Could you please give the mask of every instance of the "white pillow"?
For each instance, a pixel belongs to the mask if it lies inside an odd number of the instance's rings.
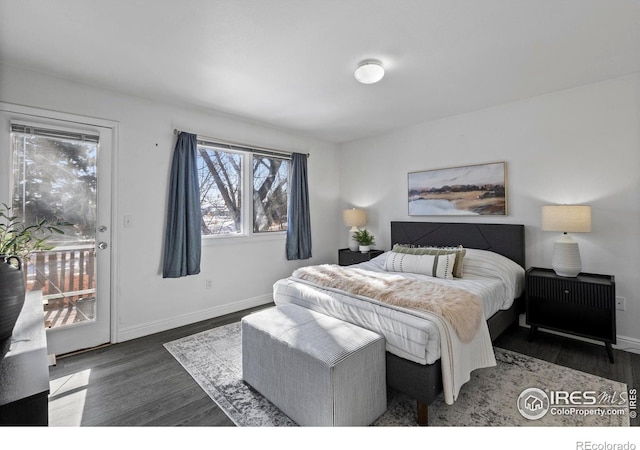
[[[428,254],[438,254],[438,255],[454,253],[456,256],[456,260],[453,269],[453,276],[459,278],[463,278],[463,261],[466,251],[462,246],[454,247],[446,247],[427,246],[423,247],[419,246],[417,247],[405,244],[394,244],[392,251],[400,253],[404,253],[417,255]]]
[[[456,257],[455,253],[443,255],[417,255],[393,252],[388,252],[385,264],[385,270],[391,272],[405,272],[422,274],[438,278],[449,279],[453,279],[453,269]]]
[[[525,270],[519,265],[505,256],[487,250],[473,249],[467,249],[464,261],[464,273],[465,277],[472,276],[487,278],[498,278],[509,288],[512,293],[511,298],[516,298],[520,296],[524,289],[525,279]]]
[[[464,273],[485,277],[500,277],[504,273],[520,272],[524,270],[518,264],[506,257],[497,253],[487,250],[471,249],[467,249],[464,262]]]

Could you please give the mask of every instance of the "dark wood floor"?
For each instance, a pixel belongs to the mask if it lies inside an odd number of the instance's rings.
[[[49,403],[50,426],[233,426],[233,424],[162,345],[167,342],[202,331],[238,320],[253,309],[205,321],[145,337],[58,359],[56,366],[50,368],[51,391]],[[609,363],[604,347],[540,332],[534,342],[528,342],[528,329],[513,326],[496,341],[495,345],[557,364],[626,383],[629,388],[640,388],[640,355],[614,349],[615,364]],[[631,424],[636,426],[640,423],[638,419],[631,419]]]
[[[258,307],[133,340],[57,359],[55,366],[50,367],[49,426],[233,426],[231,420],[226,416],[164,347],[164,343],[236,321]]]
[[[604,345],[589,343],[549,333],[539,330],[534,341],[529,343],[529,328],[515,326],[508,330],[494,342],[495,346],[531,356],[536,358],[612,380],[627,383],[627,389],[640,389],[640,354],[614,349],[614,364],[610,363]],[[640,426],[640,419],[633,417],[630,421],[631,426]]]

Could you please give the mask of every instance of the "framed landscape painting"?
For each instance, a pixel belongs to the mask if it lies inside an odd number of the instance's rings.
[[[490,163],[408,173],[408,210],[410,215],[507,215],[506,186],[506,162]]]

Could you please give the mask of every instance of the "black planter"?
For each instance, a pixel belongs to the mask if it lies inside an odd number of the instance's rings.
[[[0,255],[0,341],[3,341],[11,336],[16,322],[21,312],[25,299],[25,287],[22,266],[22,262],[19,257],[13,256],[4,256]],[[16,268],[12,263],[12,261],[18,264]]]

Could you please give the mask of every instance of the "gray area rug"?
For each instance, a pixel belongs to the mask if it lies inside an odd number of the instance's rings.
[[[440,395],[429,407],[429,426],[629,426],[628,408],[622,415],[588,415],[575,413],[562,415],[547,413],[542,419],[532,420],[522,417],[517,408],[518,397],[525,389],[536,388],[546,391],[592,391],[618,394],[627,392],[626,384],[563,367],[503,349],[495,348],[497,367],[474,370],[471,380],[463,386],[456,402],[452,405],[446,405]],[[241,344],[240,323],[236,322],[167,343],[165,347],[187,371],[211,398],[230,418],[237,426],[297,426],[294,422],[260,394],[242,381]],[[372,425],[377,426],[416,426],[415,401],[400,393],[389,389],[388,396],[388,410]]]

